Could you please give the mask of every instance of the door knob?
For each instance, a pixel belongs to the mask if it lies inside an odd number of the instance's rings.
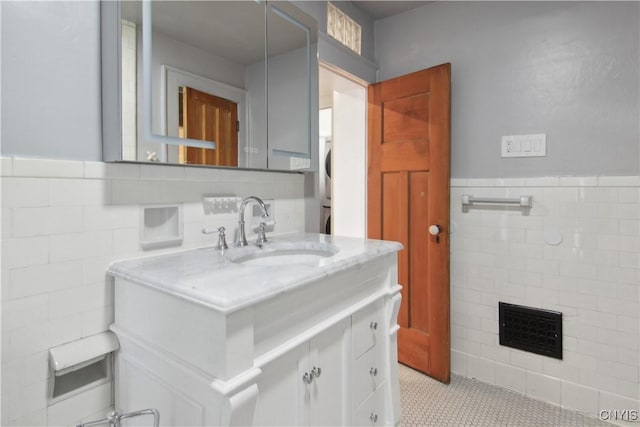
[[[439,235],[441,231],[441,229],[439,225],[432,224],[434,225],[430,225],[428,230],[431,235],[435,237],[435,242],[438,243],[440,238]]]

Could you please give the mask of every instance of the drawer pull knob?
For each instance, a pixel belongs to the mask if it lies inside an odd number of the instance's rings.
[[[322,371],[320,367],[315,367],[315,365],[312,369],[311,373],[312,379],[313,377],[317,378],[321,376]]]
[[[377,322],[373,321],[371,322],[370,323],[370,329],[375,330],[373,331],[377,330],[378,324]]]
[[[313,374],[308,373],[304,373],[303,378],[303,383],[307,384],[311,384],[313,380]]]
[[[370,372],[370,375],[374,377],[377,376],[378,371],[377,368],[374,368],[372,367],[369,372]]]
[[[376,422],[377,424],[378,419],[378,415],[373,413],[371,413],[370,417],[370,421],[375,424]]]

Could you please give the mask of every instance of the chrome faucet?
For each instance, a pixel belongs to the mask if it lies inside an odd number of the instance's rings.
[[[248,244],[246,239],[245,228],[244,214],[245,208],[248,203],[252,201],[256,202],[260,207],[263,213],[263,218],[269,218],[269,214],[265,205],[263,201],[259,198],[255,196],[249,196],[242,200],[239,211],[239,235],[238,240],[236,243],[237,246],[247,246]],[[262,225],[257,244],[261,245],[267,241],[263,226]]]

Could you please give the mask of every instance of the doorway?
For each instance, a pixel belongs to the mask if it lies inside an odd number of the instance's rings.
[[[366,151],[367,147],[366,132],[366,93],[367,83],[335,67],[321,62],[319,72],[320,139],[319,144],[319,189],[321,205],[320,217],[322,220],[321,231],[330,234],[366,238]]]
[[[325,169],[326,155],[329,151],[330,179],[320,176],[319,184],[322,206],[321,218],[329,213],[332,234],[402,241],[406,248],[399,255],[399,283],[403,285],[403,302],[399,316],[399,360],[445,383],[449,383],[450,371],[449,301],[449,243],[450,63],[371,85],[344,75],[339,69],[321,63],[319,78],[321,118],[329,112],[330,120],[328,125],[320,123],[320,170]]]

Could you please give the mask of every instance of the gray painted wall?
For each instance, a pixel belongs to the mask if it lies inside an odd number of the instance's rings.
[[[377,60],[380,64],[381,78],[385,79],[444,62],[452,62],[452,177],[538,176],[549,175],[638,174],[639,3],[588,2],[486,3],[436,2],[376,23]],[[34,157],[101,160],[99,3],[95,2],[20,2],[2,1],[2,11],[2,111],[1,154]],[[547,132],[547,158],[503,159],[499,156],[500,135]],[[312,6],[326,15],[325,2],[310,2],[304,10],[318,19],[320,29],[323,21],[310,11]]]
[[[1,148],[2,155],[66,159],[102,160],[101,127],[99,2],[41,2],[1,1],[1,23],[2,35],[1,69],[2,115]]]
[[[508,177],[562,175],[637,175],[639,171],[639,4],[635,2],[435,2],[412,11],[376,22],[376,52],[382,80],[447,62],[452,63],[452,177]],[[500,137],[505,134],[547,133],[547,158],[500,158]]]

